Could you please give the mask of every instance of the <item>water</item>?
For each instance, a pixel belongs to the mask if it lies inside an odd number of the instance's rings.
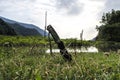
[[[95,47],[91,46],[92,47],[88,47],[87,49],[84,48],[80,49],[76,49],[77,54],[78,53],[83,52],[90,52],[97,53],[98,51],[99,50]],[[58,49],[52,49],[52,52],[55,53],[59,53],[61,51]],[[68,52],[74,53],[75,51],[76,50],[67,48]],[[45,53],[50,53],[50,49],[49,49],[45,51],[47,52]]]

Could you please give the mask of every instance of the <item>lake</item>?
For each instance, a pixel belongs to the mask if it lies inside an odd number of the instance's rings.
[[[68,52],[74,53],[76,51],[77,53],[84,52],[90,52],[97,53],[98,51],[99,50],[95,47],[91,46],[92,47],[88,47],[86,50],[83,46],[81,49],[76,48],[78,49],[74,50],[76,49],[73,49],[67,48]],[[55,53],[59,53],[61,51],[58,49],[52,49],[52,52]],[[48,49],[47,51],[46,49],[46,53],[50,53],[50,49]]]

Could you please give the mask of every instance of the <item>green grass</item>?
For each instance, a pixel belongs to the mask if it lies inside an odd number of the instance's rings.
[[[29,47],[0,47],[0,80],[120,80],[120,55],[118,54],[111,54],[108,56],[106,56],[102,53],[79,53],[76,55],[72,54],[73,60],[72,62],[65,62],[61,56],[59,55],[61,54],[54,54],[54,56],[49,55],[51,54],[46,54],[43,49],[45,48],[41,47],[33,47],[35,48]]]
[[[39,36],[6,36],[0,35],[0,46],[3,46],[7,44],[5,43],[9,44],[8,43],[13,46],[31,46],[36,44],[37,45],[41,45],[48,44],[47,40],[48,42],[47,38],[43,39],[43,37]]]

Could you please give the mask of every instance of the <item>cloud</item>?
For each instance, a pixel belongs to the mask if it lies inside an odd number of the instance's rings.
[[[0,9],[0,13],[1,12],[4,10]]]
[[[49,11],[50,8],[53,12],[53,8],[52,10],[50,5],[52,4],[49,4],[48,0],[0,0],[0,16],[8,18],[14,20],[21,22],[28,23],[40,26],[42,28],[44,28],[44,15],[45,11]]]
[[[77,0],[56,0],[56,4],[55,5],[57,9],[58,10],[67,12],[67,14],[73,15],[77,15],[81,13],[83,9],[84,5]]]
[[[107,0],[103,1],[105,0],[0,0],[0,16],[2,16],[11,19],[21,22],[23,22],[37,25],[41,28],[44,29],[44,21],[45,11],[49,12],[48,13],[48,21],[47,23],[52,25],[54,26],[56,30],[62,38],[78,37],[79,39],[79,34],[82,28],[85,32],[85,35],[84,35],[86,39],[88,39],[95,36],[95,31],[92,31],[95,29],[95,25],[97,25],[97,17],[99,12],[103,9],[104,5],[104,2]],[[69,16],[66,16],[67,15]],[[75,16],[76,15],[78,16]]]
[[[110,11],[112,10],[110,9],[120,10],[120,0],[107,0],[105,6],[105,10]]]
[[[0,2],[4,1],[5,2],[14,2],[19,0],[17,0],[0,0]],[[37,0],[20,0],[18,1],[21,2],[26,1],[35,2]]]
[[[7,17],[13,19],[17,19],[19,21],[24,21],[26,18],[26,20],[30,22],[33,20],[30,20],[31,18],[32,19],[34,18],[30,16],[33,16],[34,12],[34,6],[33,5],[34,1],[32,0],[1,0],[0,3],[1,4],[0,7],[0,16]],[[29,20],[27,20],[27,18],[29,18]]]
[[[89,0],[91,1],[95,1],[100,2],[105,0]]]

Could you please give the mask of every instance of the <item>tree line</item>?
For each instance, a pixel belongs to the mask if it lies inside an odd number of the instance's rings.
[[[98,30],[98,34],[96,38],[96,39],[98,42],[97,41],[97,46],[100,50],[101,51],[111,51],[109,50],[115,51],[119,49],[120,49],[120,10],[116,10],[116,12],[113,8],[111,11],[112,12],[104,13],[103,14],[101,21],[100,20],[101,25],[100,26],[96,26],[97,32]]]

